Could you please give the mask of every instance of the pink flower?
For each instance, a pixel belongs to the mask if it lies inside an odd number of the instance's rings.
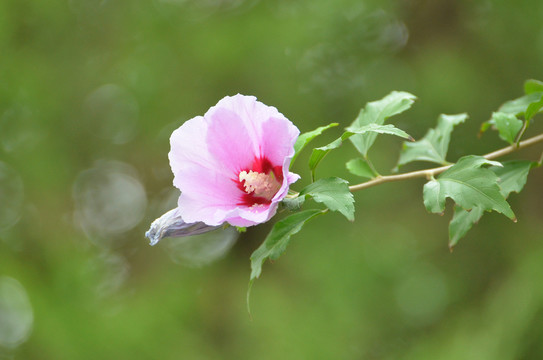
[[[186,223],[202,222],[210,226],[216,226],[228,221],[231,225],[244,227],[266,222],[275,214],[279,203],[287,194],[289,186],[300,177],[288,171],[294,151],[294,144],[300,131],[274,107],[267,106],[257,101],[255,97],[239,95],[224,98],[215,106],[209,109],[203,117],[199,116],[185,122],[181,127],[174,131],[171,137],[170,165],[174,174],[174,184],[181,192],[178,202],[178,213]]]

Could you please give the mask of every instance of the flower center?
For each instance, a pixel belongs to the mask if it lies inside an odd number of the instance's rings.
[[[264,198],[268,201],[272,199],[277,192],[281,188],[281,184],[276,178],[273,171],[271,171],[267,174],[256,172],[251,170],[250,172],[244,171],[240,172],[239,176],[239,180],[242,184],[246,193],[251,194],[256,197],[260,197]]]

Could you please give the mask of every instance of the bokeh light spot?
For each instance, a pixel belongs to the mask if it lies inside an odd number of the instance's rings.
[[[15,348],[25,341],[30,334],[33,326],[33,310],[25,289],[18,281],[10,277],[2,276],[0,278],[0,347],[11,349]]]
[[[221,258],[229,251],[236,241],[239,235],[238,231],[232,227],[224,229],[220,229],[199,235],[174,238],[164,238],[161,243],[166,249],[171,259],[178,264],[189,267],[200,267],[213,262]]]
[[[123,88],[114,84],[106,84],[98,88],[88,95],[84,104],[84,117],[87,130],[91,133],[103,139],[108,140],[115,144],[123,144],[132,140],[138,131],[139,123],[138,119],[139,115],[139,107],[136,99]]]
[[[84,171],[79,174],[74,184],[73,193],[75,204],[75,219],[90,239],[103,245],[115,240],[115,236],[123,233],[135,227],[143,218],[147,205],[147,197],[143,186],[137,176],[135,171],[130,165],[115,161],[99,161],[95,167]]]

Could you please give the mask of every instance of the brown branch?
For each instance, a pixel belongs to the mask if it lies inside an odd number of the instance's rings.
[[[351,192],[357,191],[378,185],[383,183],[399,181],[416,178],[426,178],[428,179],[449,169],[452,165],[439,167],[394,175],[380,176],[366,182],[348,187]],[[504,156],[519,150],[533,145],[537,143],[543,142],[543,134],[541,134],[523,141],[518,144],[514,144],[487,154],[482,156],[485,158],[491,160]]]

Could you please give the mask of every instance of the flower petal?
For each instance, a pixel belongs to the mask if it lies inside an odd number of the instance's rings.
[[[294,150],[293,146],[299,134],[299,131],[290,121],[283,117],[272,117],[262,124],[263,133],[269,135],[262,138],[262,151],[272,164],[283,166],[286,160],[289,165],[291,159],[294,154]]]
[[[259,147],[260,139],[248,128],[239,115],[226,108],[221,108],[217,106],[212,113],[206,113],[206,120],[208,124],[207,142],[210,153],[223,168],[231,172],[232,176],[237,176],[242,170],[247,168],[251,164],[253,160],[260,152]]]
[[[263,205],[251,207],[238,207],[224,214],[225,217],[231,225],[245,227],[256,225],[267,221],[273,217],[277,211],[278,203],[273,203],[268,205]]]
[[[178,129],[174,131],[171,137],[171,150],[169,154],[170,163],[174,176],[174,184],[182,193],[178,202],[180,215],[189,223],[201,221],[211,225],[220,225],[212,220],[207,221],[199,216],[207,217],[202,212],[206,208],[232,206],[239,200],[240,192],[236,185],[234,175],[222,167],[213,156],[209,153],[206,138],[208,127],[202,117],[196,117],[186,122]]]
[[[287,194],[289,185],[300,177],[288,171],[290,162],[294,152],[293,146],[299,133],[298,129],[275,108],[259,103],[255,97],[239,95],[225,97],[215,106],[209,109],[203,117],[196,117],[186,122],[171,135],[170,163],[174,174],[174,185],[181,190],[178,205],[178,213],[186,223],[202,222],[210,226],[216,226],[226,222],[236,226],[251,226],[267,221],[276,213],[279,201]],[[246,194],[240,186],[239,172],[250,170],[259,161],[265,161],[278,176],[277,171],[282,171],[281,187],[268,204],[244,205],[240,200]]]

